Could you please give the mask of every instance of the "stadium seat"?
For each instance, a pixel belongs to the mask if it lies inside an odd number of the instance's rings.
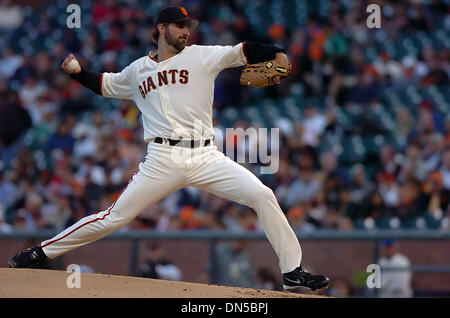
[[[365,230],[366,228],[364,224],[364,220],[362,219],[358,219],[354,221],[354,225],[355,229],[360,230]]]
[[[443,219],[443,215],[442,215],[439,217],[435,217],[435,216],[428,212],[426,212],[425,214],[424,212],[423,218],[425,219],[427,228],[434,229],[438,229],[441,225],[441,220]]]
[[[377,228],[382,230],[391,229],[390,221],[391,219],[387,217],[385,218],[381,218],[376,221],[375,224]]]

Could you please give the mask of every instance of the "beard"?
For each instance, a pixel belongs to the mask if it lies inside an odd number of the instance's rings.
[[[170,32],[166,32],[165,35],[165,39],[167,44],[173,47],[179,52],[184,49],[187,43],[188,38],[186,37],[177,37],[173,34]]]

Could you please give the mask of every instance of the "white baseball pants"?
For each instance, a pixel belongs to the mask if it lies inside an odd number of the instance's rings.
[[[148,146],[148,151],[144,162],[140,163],[138,172],[133,176],[119,197],[107,210],[87,216],[54,237],[41,243],[41,247],[49,258],[54,258],[76,248],[105,237],[131,221],[142,211],[150,205],[154,204],[171,193],[187,186],[193,186],[219,196],[247,206],[256,211],[259,220],[279,260],[280,269],[282,273],[290,272],[300,265],[302,254],[299,242],[281,209],[272,190],[266,186],[251,172],[227,157],[214,146],[192,148],[185,148],[150,142]]]

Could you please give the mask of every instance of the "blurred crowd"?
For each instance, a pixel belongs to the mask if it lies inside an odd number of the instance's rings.
[[[49,228],[61,230],[85,216],[108,208],[126,185],[146,152],[138,110],[131,101],[107,101],[79,85],[59,69],[67,53],[73,53],[85,67],[98,71],[117,72],[137,58],[155,48],[151,35],[155,15],[164,5],[184,5],[192,17],[200,20],[200,27],[192,31],[190,43],[232,45],[245,41],[271,43],[286,49],[293,66],[293,75],[278,86],[265,89],[250,89],[239,84],[239,69],[224,71],[216,81],[214,121],[217,127],[223,127],[221,114],[231,107],[243,108],[259,99],[280,100],[294,96],[320,98],[325,104],[324,109],[307,104],[299,120],[280,122],[281,140],[279,171],[263,181],[273,189],[292,226],[298,231],[313,231],[320,228],[352,230],[362,221],[366,228],[382,220],[388,220],[388,227],[396,228],[420,217],[423,221],[436,220],[439,227],[447,227],[450,214],[450,118],[439,110],[434,100],[421,99],[414,105],[400,105],[395,111],[395,124],[389,134],[407,141],[402,146],[385,142],[371,162],[372,171],[368,171],[365,162],[345,166],[333,147],[322,147],[324,138],[386,133],[376,120],[377,110],[384,103],[378,96],[392,88],[419,87],[449,87],[450,61],[449,40],[450,24],[449,5],[444,1],[372,1],[382,7],[382,29],[367,29],[365,1],[323,1],[327,9],[325,15],[312,9],[311,2],[295,1],[309,10],[304,23],[290,26],[274,20],[263,27],[252,24],[251,6],[274,6],[276,2],[265,0],[254,1],[224,0],[213,3],[201,0],[165,1],[102,0],[94,3],[82,2],[82,30],[67,28],[65,24],[67,1],[45,2],[31,7],[3,0],[0,8],[0,231],[29,230]],[[186,188],[175,193],[145,211],[124,229],[221,229],[233,231],[261,231],[255,213],[248,208],[191,188]],[[368,59],[367,49],[402,40],[403,36],[419,33],[432,36],[440,29],[448,42],[433,43],[417,52],[395,57],[386,49]],[[360,114],[349,128],[342,125],[337,115],[340,110],[351,111],[358,108]],[[233,127],[248,128],[252,123],[239,119]]]

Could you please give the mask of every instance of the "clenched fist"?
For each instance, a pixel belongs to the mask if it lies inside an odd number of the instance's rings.
[[[63,70],[69,74],[73,74],[80,73],[81,71],[81,67],[80,65],[73,54],[71,52],[66,58],[62,64],[61,67]]]

